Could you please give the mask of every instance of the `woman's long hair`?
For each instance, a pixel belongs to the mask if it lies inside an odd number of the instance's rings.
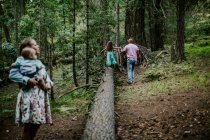
[[[107,44],[106,51],[113,51],[113,45],[112,41],[109,41]]]

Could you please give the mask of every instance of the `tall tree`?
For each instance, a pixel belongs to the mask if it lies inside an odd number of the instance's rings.
[[[119,20],[120,16],[120,13],[119,0],[116,0],[116,45],[119,46],[120,36],[120,18]]]
[[[86,84],[89,84],[89,0],[86,0],[86,29],[87,27],[86,32]]]
[[[148,44],[152,51],[156,49],[154,49],[154,43],[155,45],[154,41],[155,43],[154,38],[154,17],[153,19],[154,15],[153,5],[152,7],[153,0],[149,0],[148,2],[147,0],[147,4],[148,18],[148,22],[149,34],[148,32],[149,36],[148,39],[149,37]]]
[[[6,39],[7,42],[11,42],[11,39],[9,27],[8,27],[6,23],[5,25],[5,21],[6,21],[10,20],[8,19],[3,8],[3,3],[4,2],[0,1],[0,10],[1,16],[0,14],[1,20],[0,21],[2,25],[5,35]]]
[[[19,44],[18,46],[19,41],[18,34],[19,30],[18,32],[18,24],[19,20],[18,13],[18,4],[17,0],[15,0],[15,12],[14,10],[15,14],[15,45],[17,48],[17,52],[20,52],[19,51],[19,46],[18,48]],[[16,54],[19,55],[18,53]]]
[[[74,0],[73,3],[73,40],[72,44],[73,48],[73,77],[75,86],[78,87],[77,77],[76,66],[76,58],[75,60],[76,56],[76,52],[75,48],[76,46],[75,39],[75,35],[76,21],[76,0]]]
[[[108,9],[109,4],[107,0],[101,0],[102,14],[103,12],[104,18],[104,22],[102,22],[102,27],[103,41],[103,46],[106,46],[106,43],[109,41],[110,37],[109,33],[110,31],[109,27],[107,26],[109,21],[107,20],[109,20],[108,17],[109,14]]]
[[[147,46],[146,42],[145,29],[145,0],[139,0],[129,1],[127,0],[126,3],[126,10],[125,27],[125,36],[126,40],[130,38],[130,37],[134,38],[137,44],[140,44],[144,46]]]
[[[0,22],[0,57],[1,55],[0,60],[0,70],[1,74],[0,75],[0,80],[4,75],[4,62],[3,49],[2,48],[3,42],[2,37],[3,39],[2,32],[3,34],[2,30],[2,26]]]
[[[49,49],[49,57],[50,61],[49,59],[50,65],[49,63],[50,71],[50,79],[53,79],[53,69],[52,62],[53,60],[52,49],[54,45],[54,44],[53,40],[54,36],[52,33],[50,39],[51,37],[51,43]],[[55,88],[51,87],[51,99],[54,100],[55,99],[54,94],[54,89]]]
[[[133,32],[133,11],[132,9],[134,8],[132,8],[134,4],[133,5],[133,1],[126,0],[126,5],[125,20],[125,40],[127,40],[131,37],[134,37]]]
[[[162,0],[155,0],[154,7],[154,29],[153,27],[154,31],[154,48],[151,48],[152,51],[161,50],[159,49],[164,49],[164,32],[163,27],[164,29],[163,25],[164,27],[164,20],[163,13],[161,5]]]
[[[176,40],[175,53],[175,57],[176,61],[183,61],[185,59],[184,48],[184,29],[185,17],[184,19],[185,15],[185,8],[186,0],[177,0],[176,7],[177,11],[176,9],[177,21],[177,31],[176,36],[177,34]]]
[[[145,29],[145,0],[136,0],[135,17],[135,21],[134,19],[135,27],[134,25],[135,30],[134,28],[135,34],[135,38],[134,38],[138,44],[140,44],[144,46],[147,46],[146,42]]]

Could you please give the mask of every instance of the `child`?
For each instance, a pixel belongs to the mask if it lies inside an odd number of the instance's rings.
[[[106,51],[106,59],[107,57],[106,61],[106,65],[109,66],[113,66],[117,64],[117,62],[116,62],[113,50],[114,49],[113,44],[110,40],[107,44],[106,48],[101,51]]]
[[[34,77],[37,82],[38,86],[45,91],[49,90],[50,88],[49,86],[45,84],[45,82],[41,73],[41,69],[43,68],[41,61],[38,61],[37,58],[36,51],[32,48],[28,47],[24,47],[26,48],[22,49],[21,54],[22,57],[19,57],[16,62],[11,65],[12,68],[19,68],[20,72],[23,76],[28,76],[26,77],[32,78]]]

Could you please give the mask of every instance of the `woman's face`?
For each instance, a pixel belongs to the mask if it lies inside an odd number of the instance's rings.
[[[40,48],[36,41],[34,40],[32,40],[31,42],[31,46],[34,50],[35,49],[37,55],[40,54]]]

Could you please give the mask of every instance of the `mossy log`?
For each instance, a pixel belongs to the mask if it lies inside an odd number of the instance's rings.
[[[113,69],[108,67],[107,69],[106,67],[105,74],[103,80],[103,82],[99,87],[97,92],[95,98],[93,105],[92,105],[90,113],[87,119],[87,121],[82,140],[114,140],[115,138],[115,127],[114,108],[114,90],[113,73]]]

